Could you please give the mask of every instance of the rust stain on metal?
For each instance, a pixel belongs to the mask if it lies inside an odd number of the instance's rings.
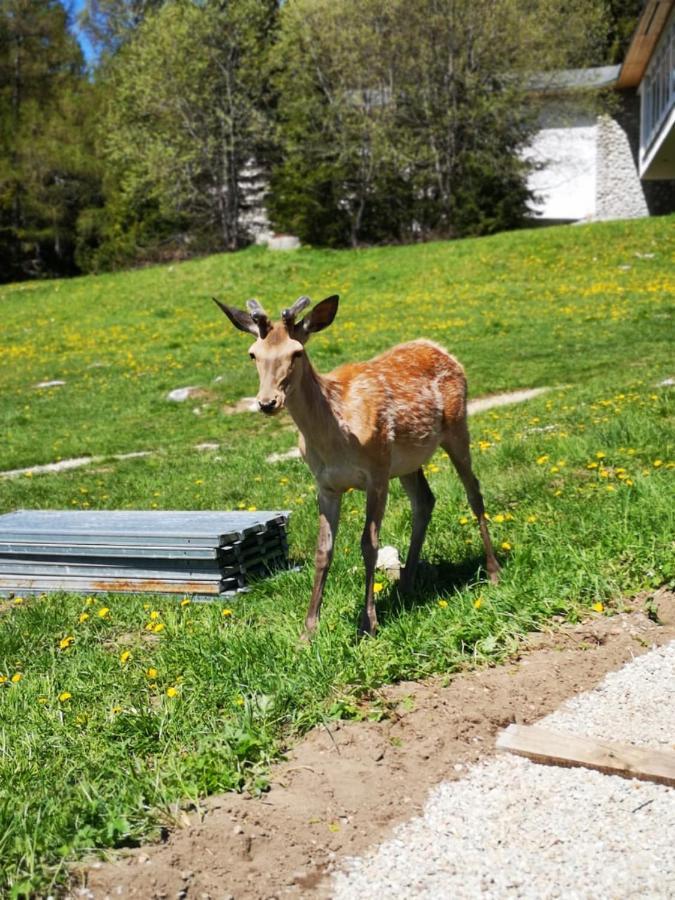
[[[180,582],[157,579],[140,579],[136,580],[114,579],[98,580],[92,582],[92,589],[104,592],[144,592],[177,593],[189,594],[194,593],[219,594],[219,586],[210,582],[197,582],[192,581]]]

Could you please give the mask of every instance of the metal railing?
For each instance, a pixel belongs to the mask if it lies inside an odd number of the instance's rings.
[[[641,89],[641,151],[642,161],[648,155],[659,135],[660,130],[675,105],[675,15],[671,15],[669,22],[646,72]]]

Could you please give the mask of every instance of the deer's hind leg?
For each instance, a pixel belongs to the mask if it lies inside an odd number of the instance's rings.
[[[415,472],[400,477],[400,481],[410,500],[412,511],[412,532],[410,545],[403,570],[401,575],[400,588],[402,592],[407,593],[412,589],[415,575],[427,529],[435,503],[435,499],[421,467]]]
[[[485,516],[484,503],[479,483],[472,470],[468,429],[465,419],[453,423],[452,428],[447,430],[441,442],[443,448],[449,456],[464,486],[470,506],[478,521],[480,533],[486,554],[486,568],[491,581],[496,584],[499,580],[500,566],[495,556]]]
[[[378,626],[374,593],[374,578],[379,542],[379,532],[386,505],[388,493],[388,478],[382,481],[369,484],[366,493],[366,519],[361,541],[361,549],[364,562],[366,579],[365,588],[365,602],[359,628],[360,634],[375,635]]]

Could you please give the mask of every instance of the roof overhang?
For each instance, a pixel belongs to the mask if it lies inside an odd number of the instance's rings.
[[[619,89],[635,88],[640,84],[652,54],[667,22],[670,14],[675,6],[675,0],[647,0],[634,33],[621,69],[616,86]]]
[[[602,67],[561,70],[553,70],[531,74],[526,81],[527,90],[534,93],[549,94],[565,94],[576,91],[589,91],[606,89],[616,87],[621,68],[620,64]]]

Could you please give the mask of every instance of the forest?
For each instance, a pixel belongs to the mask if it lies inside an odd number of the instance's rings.
[[[0,0],[0,282],[96,272],[241,248],[254,241],[263,228],[297,235],[306,244],[331,247],[397,243],[491,233],[521,225],[528,204],[527,167],[521,153],[537,126],[537,99],[527,87],[530,74],[620,61],[640,10],[641,0],[442,0],[285,0],[81,0],[73,6],[58,0]]]

